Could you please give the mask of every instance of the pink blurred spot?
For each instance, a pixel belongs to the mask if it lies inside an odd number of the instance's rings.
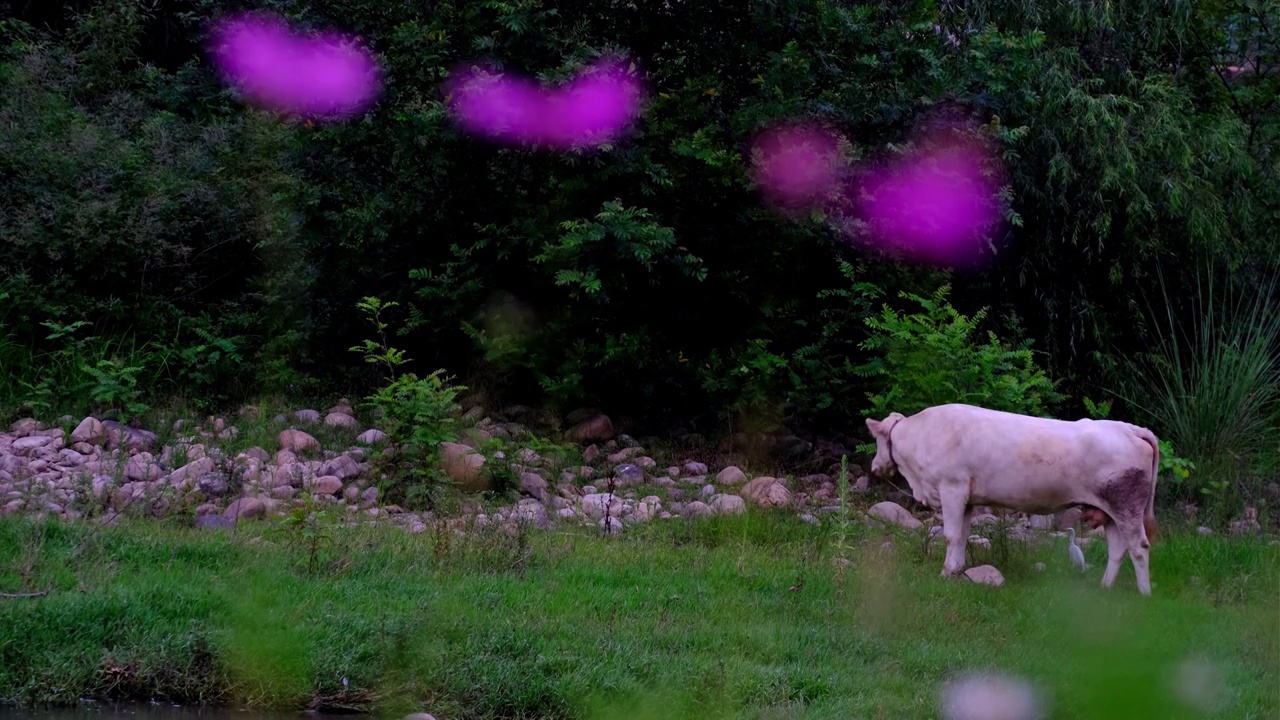
[[[279,17],[269,15],[239,14],[215,23],[209,37],[208,48],[213,61],[226,82],[237,87],[254,103],[276,111],[297,113],[317,117],[329,117],[357,113],[371,106],[381,91],[380,70],[369,52],[355,45],[348,36],[334,32],[307,36],[296,33]]]
[[[934,151],[914,153],[871,175],[863,187],[859,205],[874,240],[881,248],[904,259],[938,265],[961,267],[981,262],[989,249],[989,237],[1001,217],[997,181],[984,171],[991,159],[975,145],[954,144]]]
[[[800,123],[775,127],[761,132],[752,143],[752,150],[755,181],[769,198],[782,206],[801,207],[817,204],[836,187],[840,174],[839,136],[817,126]]]
[[[609,142],[620,136],[639,113],[641,105],[640,83],[619,64],[599,63],[564,87],[556,89],[544,88],[528,78],[489,74],[477,69],[458,72],[447,85],[450,110],[459,126],[468,132],[503,142],[531,145],[546,145],[562,149],[580,146],[593,146]]]

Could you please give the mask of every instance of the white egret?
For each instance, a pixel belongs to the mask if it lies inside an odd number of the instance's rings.
[[[1073,565],[1077,566],[1082,572],[1086,569],[1086,563],[1081,548],[1075,544],[1075,528],[1068,528],[1069,538],[1069,548],[1068,546],[1069,557]]]

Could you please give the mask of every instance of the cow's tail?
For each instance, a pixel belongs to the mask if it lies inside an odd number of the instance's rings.
[[[1149,542],[1153,542],[1156,535],[1156,523],[1154,508],[1158,470],[1160,463],[1160,451],[1158,439],[1149,429],[1135,426],[1137,436],[1150,445],[1153,453],[1151,472],[1151,491],[1143,521],[1145,531]]]

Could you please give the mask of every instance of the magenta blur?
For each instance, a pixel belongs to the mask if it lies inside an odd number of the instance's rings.
[[[375,102],[381,91],[380,69],[371,54],[348,35],[332,31],[308,35],[296,32],[281,18],[273,15],[242,13],[215,22],[209,35],[208,50],[215,65],[226,82],[238,88],[250,102],[274,111],[292,113],[317,118],[330,118],[362,112]]]
[[[837,134],[814,123],[792,122],[771,127],[758,133],[751,143],[753,178],[764,194],[775,203],[788,209],[802,209],[819,204],[837,187],[841,171],[840,138]]]
[[[455,73],[446,86],[450,111],[462,130],[500,142],[523,145],[540,145],[560,149],[595,146],[614,141],[624,133],[639,114],[643,100],[640,82],[619,63],[601,62],[592,66],[562,88],[545,88],[528,78],[506,74],[490,74],[476,67]]]
[[[998,182],[992,170],[994,159],[975,143],[953,143],[944,146],[913,152],[870,174],[860,188],[858,206],[874,243],[887,252],[905,260],[957,268],[970,268],[989,260],[992,236],[1002,218]]]

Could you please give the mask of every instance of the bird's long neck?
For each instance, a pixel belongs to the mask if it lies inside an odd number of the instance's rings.
[[[1068,533],[1069,531],[1069,538],[1071,543],[1074,544],[1075,540],[1075,533],[1074,528],[1069,528]]]

